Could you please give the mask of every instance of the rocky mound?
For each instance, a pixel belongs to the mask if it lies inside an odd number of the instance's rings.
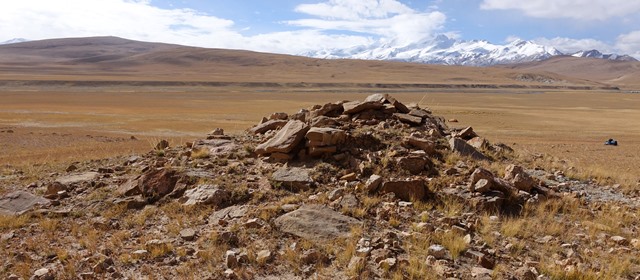
[[[73,164],[62,174],[55,174],[27,187],[31,191],[18,190],[0,199],[0,212],[7,225],[2,226],[2,245],[9,251],[0,267],[0,273],[12,279],[95,278],[125,279],[155,275],[161,278],[191,278],[292,279],[337,277],[343,279],[403,278],[408,279],[446,278],[471,279],[551,279],[541,271],[542,254],[532,253],[525,258],[510,256],[511,249],[502,247],[517,242],[484,229],[522,215],[527,207],[567,195],[578,182],[567,179],[562,174],[528,169],[513,163],[512,150],[504,144],[493,144],[476,134],[471,127],[450,129],[442,117],[435,116],[429,109],[403,104],[389,95],[374,94],[361,101],[344,101],[315,106],[293,114],[275,113],[241,135],[229,136],[218,128],[203,139],[175,147],[162,140],[151,153],[141,156]],[[558,255],[564,266],[576,266],[575,255]],[[556,237],[549,235],[535,241],[541,244],[551,243]],[[626,246],[630,242],[618,235],[615,244]]]

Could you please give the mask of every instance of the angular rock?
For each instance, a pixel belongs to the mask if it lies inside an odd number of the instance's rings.
[[[315,118],[321,116],[336,117],[342,114],[344,110],[343,105],[344,104],[334,103],[329,103],[325,104],[319,108],[311,111],[310,113],[310,117]]]
[[[511,164],[506,167],[505,171],[505,175],[504,179],[511,181],[516,188],[524,191],[529,192],[537,183],[534,178],[533,178],[527,173],[525,171],[521,166]]]
[[[144,174],[141,178],[141,182],[140,187],[142,192],[142,196],[146,198],[151,202],[156,201],[172,192],[179,178],[176,171],[169,169],[162,168],[160,169],[154,169]]]
[[[226,139],[207,139],[205,140],[199,140],[194,142],[192,146],[194,150],[207,150],[210,157],[221,155],[227,155],[235,152],[241,147],[233,141]]]
[[[447,249],[441,245],[437,244],[433,244],[435,245],[431,245],[428,249],[428,255],[435,257],[437,259],[444,259],[448,258],[449,253]]]
[[[269,120],[256,126],[250,129],[249,130],[250,133],[255,134],[262,134],[272,130],[279,129],[286,125],[289,122],[285,120]]]
[[[140,187],[141,183],[140,178],[139,176],[138,178],[132,179],[119,186],[116,192],[119,195],[128,197],[142,194],[142,191]]]
[[[187,241],[191,241],[195,240],[196,235],[196,231],[194,229],[190,228],[187,228],[180,231],[180,236],[183,240]]]
[[[467,141],[468,144],[477,149],[487,149],[489,146],[489,144],[487,140],[481,137],[475,137]]]
[[[244,217],[251,208],[246,205],[239,206],[235,205],[236,206],[231,206],[217,211],[212,214],[209,218],[209,222],[212,224],[218,224],[218,220],[231,220]]]
[[[210,185],[201,185],[195,188],[185,191],[184,196],[181,200],[184,205],[208,205],[221,206],[228,202],[231,196],[229,192],[225,190],[220,189],[216,186]]]
[[[272,256],[272,255],[271,251],[267,250],[262,250],[258,252],[256,258],[256,262],[259,264],[265,264],[269,262]]]
[[[617,244],[622,246],[626,246],[630,244],[630,242],[625,238],[621,236],[613,236],[609,239],[613,242]]]
[[[287,113],[281,112],[274,112],[276,113],[272,113],[269,118],[271,120],[287,120],[289,117]]]
[[[473,138],[478,137],[478,136],[474,131],[472,127],[468,127],[464,129],[463,129],[454,135],[454,137],[460,138],[466,140],[470,140]]]
[[[451,138],[449,141],[450,146],[451,150],[460,154],[463,156],[468,156],[476,160],[488,160],[488,158],[483,154],[475,149],[475,148],[468,144],[463,140],[459,138]]]
[[[334,146],[340,144],[344,142],[346,138],[346,134],[343,130],[331,128],[312,127],[308,131],[305,136],[307,140],[307,146],[311,147]]]
[[[293,191],[308,190],[311,186],[314,183],[309,174],[309,169],[297,168],[298,167],[293,168],[283,167],[274,172],[271,179],[275,184],[290,190]]]
[[[374,174],[375,175],[371,175],[367,181],[365,183],[365,190],[370,193],[377,191],[382,182],[382,177]]]
[[[336,120],[335,119],[324,116],[318,116],[320,117],[313,118],[311,122],[311,126],[314,127],[329,127],[338,126],[339,124],[340,123]]]
[[[352,102],[347,102],[343,104],[342,105],[344,109],[344,110],[343,114],[347,114],[350,115],[358,113],[367,110],[375,110],[380,109],[384,106],[381,102],[373,101],[350,101]]]
[[[310,127],[301,121],[294,120],[289,122],[283,127],[270,139],[256,147],[255,152],[259,154],[276,153],[290,153],[303,139]]]
[[[416,126],[421,124],[423,119],[420,117],[413,116],[408,114],[398,113],[394,113],[393,116],[395,118],[404,123],[405,123]]]
[[[407,114],[414,116],[419,117],[423,119],[429,117],[430,117],[430,112],[426,111],[427,110],[416,108],[418,109],[413,109]]]
[[[384,193],[394,193],[396,197],[404,201],[421,200],[425,198],[429,192],[429,191],[424,180],[418,179],[419,180],[394,181],[384,182],[380,188],[379,192]]]
[[[403,169],[409,172],[413,175],[417,175],[428,169],[431,163],[428,158],[421,156],[410,156],[406,157],[403,157],[398,160],[398,166]]]
[[[41,268],[41,269],[36,270],[31,278],[31,279],[38,280],[51,280],[55,279],[54,275],[53,274],[49,269],[45,268]]]
[[[351,227],[358,225],[360,221],[356,219],[346,216],[327,207],[318,205],[304,205],[298,209],[283,215],[275,219],[275,224],[279,230],[288,233],[304,238],[311,241],[327,242],[337,238],[347,238],[351,236]]]
[[[14,191],[0,198],[0,214],[7,215],[21,215],[34,208],[37,206],[46,206],[50,205],[50,201],[42,197],[36,196],[30,193],[23,191]]]
[[[483,193],[490,191],[492,186],[493,180],[490,181],[486,179],[480,179],[475,183],[474,188],[470,191],[474,191],[478,192]]]
[[[494,268],[495,264],[495,262],[484,254],[480,252],[472,250],[468,250],[465,252],[465,256],[472,259],[476,261],[478,265],[482,266],[483,268],[492,269]]]
[[[410,112],[410,109],[402,103],[398,101],[394,98],[388,95],[385,96],[387,102],[388,102],[394,106],[398,112],[402,113],[406,113],[405,114]]]
[[[422,150],[427,154],[430,155],[434,155],[436,152],[436,142],[428,139],[419,138],[414,136],[410,136],[405,139],[406,143],[410,146]]]

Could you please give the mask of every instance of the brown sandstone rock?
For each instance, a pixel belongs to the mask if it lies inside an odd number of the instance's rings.
[[[259,154],[282,153],[289,153],[302,141],[309,128],[309,126],[302,122],[295,120],[289,122],[283,127],[270,139],[256,147],[255,152]]]
[[[154,169],[144,174],[141,178],[140,189],[141,187],[142,196],[146,198],[151,202],[156,201],[172,192],[177,182],[178,178],[177,172],[175,170],[160,168],[162,169]]]
[[[419,180],[394,181],[384,182],[380,188],[379,192],[384,193],[393,193],[400,199],[405,201],[420,200],[424,199],[428,193],[428,189],[424,180],[418,179]]]
[[[349,114],[349,115],[358,113],[363,111],[372,109],[375,110],[381,109],[384,105],[380,102],[374,101],[350,101],[352,102],[347,102],[343,104],[344,112],[344,114]]]
[[[400,121],[404,123],[405,123],[416,126],[421,124],[423,119],[420,117],[413,116],[408,114],[398,113],[394,113],[393,116],[394,117]]]
[[[464,156],[468,156],[476,160],[488,160],[488,159],[485,155],[478,151],[473,147],[465,142],[463,139],[457,138],[451,138],[449,141],[450,146],[451,150],[460,154]]]
[[[254,134],[262,134],[269,131],[282,128],[284,126],[289,122],[285,120],[269,120],[267,121],[262,123],[250,129],[249,132],[253,133]]]
[[[312,147],[334,146],[340,144],[344,142],[346,138],[346,134],[343,130],[332,128],[313,127],[308,130],[305,136],[307,140],[307,146]]]
[[[220,189],[218,187],[211,185],[201,185],[193,189],[186,190],[182,199],[184,205],[213,205],[219,207],[225,204],[230,198],[230,194],[228,191]]]

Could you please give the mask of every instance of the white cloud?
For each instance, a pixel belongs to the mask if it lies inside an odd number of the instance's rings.
[[[26,38],[30,40],[70,37],[103,36],[115,36],[137,40],[172,43],[205,47],[245,49],[294,54],[319,48],[330,47],[350,47],[370,42],[370,38],[363,36],[331,35],[312,30],[267,33],[255,36],[242,36],[240,27],[236,30],[233,21],[212,16],[188,9],[163,9],[153,6],[150,0],[66,0],[63,6],[60,1],[40,0],[22,0],[0,4],[0,42],[15,38]]]
[[[303,4],[296,7],[296,11],[310,15],[315,18],[286,21],[291,25],[322,30],[332,30],[358,32],[406,42],[415,41],[432,35],[437,30],[442,29],[447,17],[442,13],[437,11],[427,12],[418,12],[395,0],[328,0],[330,1],[314,4]]]
[[[484,0],[481,4],[481,8],[487,10],[519,10],[528,16],[540,18],[567,18],[581,20],[606,20],[614,17],[635,16],[640,12],[640,1],[634,0],[529,0],[525,1],[519,0]]]
[[[573,53],[584,50],[590,50],[595,49],[600,51],[604,53],[608,53],[615,52],[615,49],[611,45],[601,41],[593,39],[577,39],[560,37],[550,38],[537,38],[532,41],[543,45],[552,46],[564,53]]]
[[[616,47],[625,53],[633,56],[638,59],[640,59],[640,29],[629,33],[618,36],[616,43]]]

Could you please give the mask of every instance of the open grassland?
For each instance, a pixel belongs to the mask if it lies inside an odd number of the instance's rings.
[[[294,113],[303,108],[332,101],[361,99],[375,90],[352,88],[304,88],[214,87],[110,87],[4,88],[0,91],[0,144],[3,148],[0,158],[1,171],[7,173],[10,167],[43,170],[48,166],[58,168],[75,161],[148,152],[159,139],[168,139],[175,145],[201,137],[216,127],[224,128],[227,133],[238,133],[257,123],[262,117],[274,112]],[[491,141],[508,143],[526,156],[538,154],[545,155],[545,163],[567,170],[575,169],[576,175],[607,181],[607,177],[634,188],[640,178],[640,109],[640,95],[613,92],[577,91],[541,91],[502,89],[468,89],[463,92],[451,89],[428,90],[420,89],[395,89],[388,92],[407,103],[413,102],[432,109],[436,115],[458,119],[460,123],[449,123],[454,127],[470,126]],[[614,137],[621,144],[617,147],[603,146],[604,140]]]

